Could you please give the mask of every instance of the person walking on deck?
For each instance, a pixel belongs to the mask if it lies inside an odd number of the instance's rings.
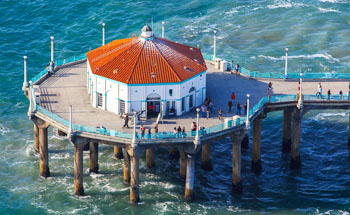
[[[241,106],[239,102],[237,102],[237,108],[236,115],[240,115],[239,116],[241,115]]]
[[[125,128],[125,127],[129,128],[128,124],[129,118],[127,113],[124,119],[124,123],[123,128]]]
[[[328,93],[328,100],[330,100],[331,92],[331,90],[329,88],[327,95]]]
[[[154,134],[155,132],[154,137],[158,137],[158,124],[156,124],[154,128]]]
[[[222,120],[222,110],[220,108],[218,113],[219,115],[219,120]]]
[[[239,73],[239,69],[240,67],[238,63],[237,63],[235,68],[236,74],[237,76],[241,75]]]
[[[235,93],[233,92],[232,91],[231,98],[232,106],[235,102]]]
[[[145,133],[145,128],[142,124],[140,129],[141,135],[141,139],[144,139]]]
[[[228,104],[229,109],[229,113],[231,113],[232,105],[232,101],[229,101]]]
[[[339,100],[343,100],[343,93],[341,89],[339,92]]]
[[[316,95],[317,99],[319,97],[321,97],[322,100],[322,87],[320,82],[318,85],[318,89]]]
[[[247,101],[244,105],[245,115],[247,115]]]

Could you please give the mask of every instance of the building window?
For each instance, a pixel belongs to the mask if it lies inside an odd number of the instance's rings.
[[[172,96],[173,94],[173,90],[171,89],[169,89],[169,96]]]
[[[193,95],[190,95],[189,100],[189,108],[191,109],[193,106]]]
[[[185,110],[185,98],[186,97],[182,98],[181,109],[182,112],[186,111]]]
[[[97,105],[98,107],[102,107],[103,102],[103,98],[102,93],[97,93]]]

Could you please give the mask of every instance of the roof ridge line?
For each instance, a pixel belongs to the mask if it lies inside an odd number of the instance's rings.
[[[194,61],[197,65],[204,66],[198,62],[197,62],[194,60],[190,58],[178,51],[173,48],[171,48],[171,49],[175,51],[177,53],[185,57],[186,58],[192,60],[190,61]],[[189,46],[182,44],[181,45],[196,49],[197,49],[197,48]],[[166,38],[161,38],[164,39],[167,41],[174,43],[173,41],[165,39]],[[200,50],[200,53],[204,61],[205,63],[205,61],[201,52]],[[207,68],[205,65],[204,68],[205,66],[207,70]],[[169,49],[170,47],[168,45]],[[160,40],[161,42],[161,39]],[[198,60],[199,62],[199,59]]]
[[[107,52],[92,59],[91,58],[92,62],[95,62],[109,55],[113,54],[117,51],[124,48],[125,47],[129,45],[129,43],[131,43],[134,39],[129,38],[132,40],[123,43],[123,44],[119,46],[115,45],[113,45],[118,47],[114,48]],[[129,39],[128,37],[127,39]],[[103,47],[102,45],[101,47]]]
[[[175,75],[179,80],[181,83],[182,81],[180,77],[172,66],[163,55],[163,54],[160,50],[153,41],[152,44],[156,47],[156,51],[157,49],[158,51],[163,59],[164,59],[167,64],[171,69]]]
[[[137,43],[136,41],[134,44],[130,45],[130,47],[124,50],[124,51],[120,53],[116,56],[103,65],[104,66],[99,67],[99,69],[102,69],[103,68],[112,61],[115,60],[115,59],[126,51],[130,49],[129,48],[130,48],[136,45]],[[127,43],[130,43],[135,40],[132,40]]]
[[[139,54],[138,55],[137,59],[134,65],[133,64],[133,69],[129,77],[128,76],[126,83],[127,81],[127,85],[129,83],[130,79],[134,73],[136,66],[136,65],[139,61],[140,57],[145,45],[146,41],[143,41],[143,45],[141,49]],[[140,40],[137,41],[140,42]]]

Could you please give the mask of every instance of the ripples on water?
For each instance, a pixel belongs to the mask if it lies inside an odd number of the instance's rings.
[[[298,171],[289,170],[290,155],[281,155],[282,113],[272,113],[263,121],[262,138],[262,173],[258,177],[250,170],[251,148],[242,151],[242,175],[244,192],[242,196],[231,195],[231,146],[228,139],[213,144],[212,155],[214,170],[209,173],[200,170],[200,159],[197,157],[195,186],[196,202],[190,203],[183,202],[184,182],[179,179],[177,162],[169,161],[166,149],[158,150],[156,159],[157,167],[152,170],[145,168],[145,161],[141,158],[141,204],[136,207],[129,205],[129,188],[122,184],[122,162],[111,159],[113,151],[111,147],[100,146],[100,174],[88,175],[88,154],[84,153],[84,186],[87,196],[82,198],[73,197],[73,148],[68,142],[57,138],[50,131],[50,169],[53,177],[43,181],[39,176],[39,159],[33,148],[33,127],[26,114],[28,104],[21,92],[23,60],[23,55],[28,55],[28,73],[31,78],[44,68],[50,57],[49,36],[55,35],[55,57],[62,59],[85,52],[101,44],[101,22],[106,22],[106,41],[128,37],[134,32],[139,33],[142,26],[153,16],[155,33],[161,33],[161,20],[166,20],[166,38],[194,46],[199,44],[205,54],[212,53],[212,30],[218,30],[218,55],[229,60],[233,59],[251,70],[284,71],[284,47],[289,47],[289,71],[322,72],[349,72],[350,64],[350,2],[346,0],[293,1],[281,0],[237,2],[227,1],[125,1],[121,2],[101,1],[24,1],[0,1],[0,66],[0,81],[2,88],[0,94],[0,214],[96,214],[100,213],[141,214],[233,214],[348,214],[350,195],[349,156],[347,145],[348,116],[343,112],[308,112],[302,122],[301,154],[302,168]]]

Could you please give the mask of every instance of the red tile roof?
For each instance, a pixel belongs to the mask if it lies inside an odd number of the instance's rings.
[[[91,51],[86,54],[93,74],[101,76],[128,84],[163,83],[174,83],[184,81],[208,69],[207,68],[200,50],[196,48],[177,43],[163,38],[155,38],[152,40],[139,39],[134,37],[125,39],[117,40]]]

